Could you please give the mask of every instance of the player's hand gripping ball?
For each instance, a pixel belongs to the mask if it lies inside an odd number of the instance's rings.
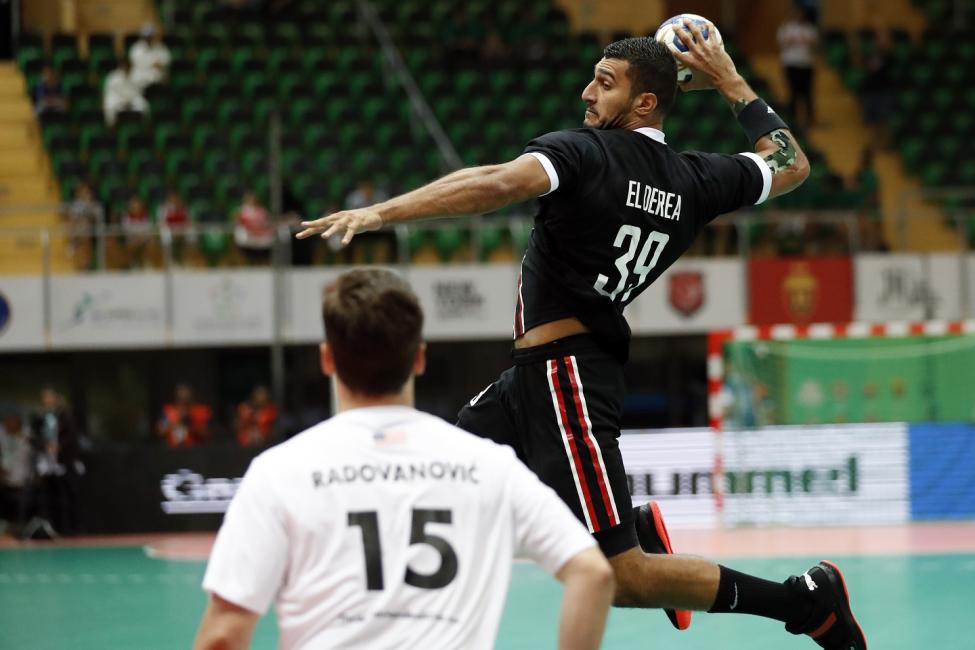
[[[684,19],[700,26],[705,41],[713,39],[723,48],[723,39],[718,29],[709,21],[701,16],[687,13],[674,16],[663,22],[656,32],[654,37],[657,41],[666,44],[673,52],[685,52],[689,50],[674,31],[684,28]],[[681,83],[689,82],[693,77],[693,70],[678,59],[677,64],[677,80]]]

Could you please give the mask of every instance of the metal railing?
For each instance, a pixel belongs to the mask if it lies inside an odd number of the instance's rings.
[[[278,220],[271,243],[262,249],[248,246],[234,226],[228,223],[198,223],[179,229],[154,226],[134,231],[117,224],[63,225],[49,227],[3,226],[3,213],[15,210],[0,210],[0,250],[15,256],[15,261],[0,260],[0,273],[70,271],[265,266],[283,267],[334,264],[341,265],[371,263],[399,265],[414,264],[421,249],[436,250],[445,241],[451,242],[463,255],[444,254],[437,259],[424,258],[422,262],[462,263],[487,261],[493,252],[502,252],[494,259],[520,261],[533,221],[528,216],[504,217],[481,216],[424,222],[358,235],[347,249],[340,249],[336,240],[326,242],[319,239],[296,241],[297,220]],[[864,229],[876,226],[876,222],[856,212],[793,211],[743,212],[730,218],[718,219],[705,229],[687,254],[697,257],[848,254],[885,249],[863,235]],[[962,227],[975,223],[975,212],[959,218]]]

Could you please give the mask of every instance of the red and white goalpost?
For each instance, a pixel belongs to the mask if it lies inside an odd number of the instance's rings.
[[[725,465],[722,436],[724,425],[724,405],[722,401],[722,392],[725,381],[724,347],[726,343],[738,341],[770,341],[892,338],[923,336],[975,335],[975,320],[958,321],[893,322],[889,323],[820,323],[805,325],[783,325],[749,326],[711,331],[708,335],[707,363],[708,381],[709,423],[715,437],[714,479],[713,486],[716,506],[720,514],[724,508],[723,477]]]

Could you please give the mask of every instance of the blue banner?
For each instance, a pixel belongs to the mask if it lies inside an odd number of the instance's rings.
[[[975,426],[961,423],[928,423],[909,425],[911,514],[913,519],[958,519],[975,517]]]

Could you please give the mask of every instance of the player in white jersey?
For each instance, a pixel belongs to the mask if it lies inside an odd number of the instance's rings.
[[[413,377],[423,372],[426,350],[421,342],[422,312],[408,284],[390,271],[362,270],[346,273],[326,289],[323,310],[327,342],[321,345],[322,370],[336,378],[338,415],[259,455],[251,464],[228,511],[216,541],[203,582],[211,597],[194,646],[199,649],[247,647],[258,618],[275,602],[282,648],[493,648],[510,577],[512,556],[524,556],[538,563],[565,584],[559,628],[559,648],[598,648],[615,588],[611,569],[592,538],[560,498],[515,458],[511,449],[468,434],[437,418],[413,409]]]

